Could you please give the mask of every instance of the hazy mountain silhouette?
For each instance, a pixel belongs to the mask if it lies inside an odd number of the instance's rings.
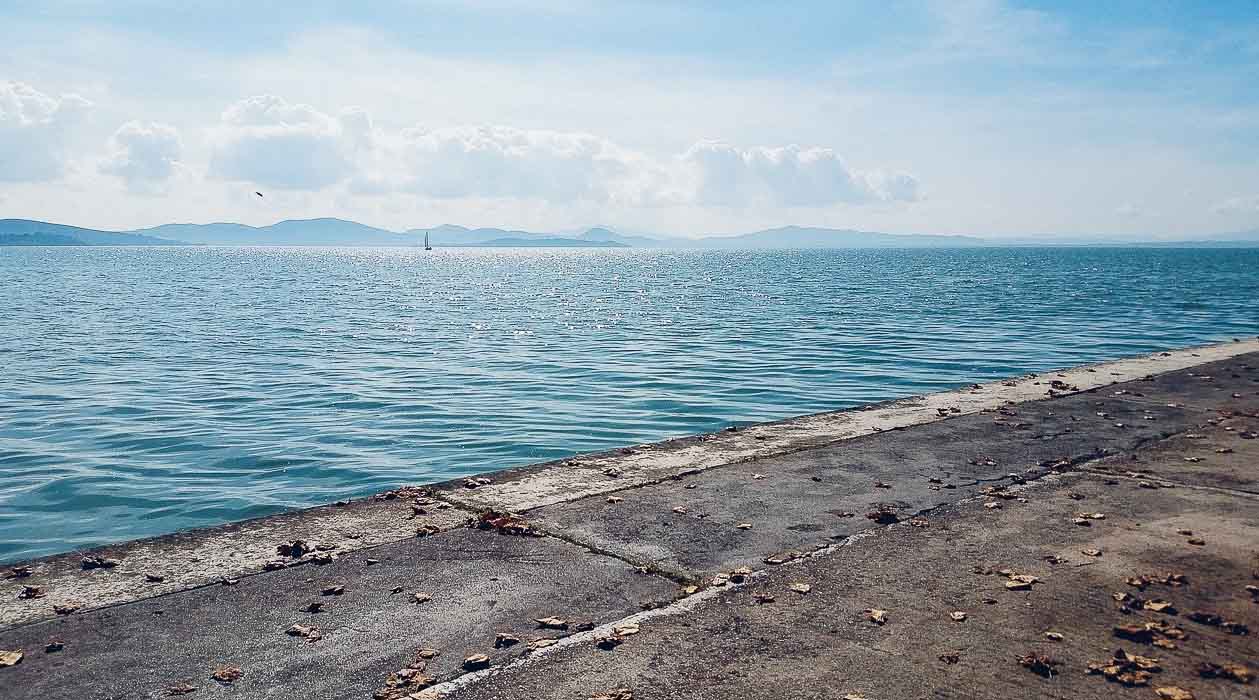
[[[15,236],[49,235],[72,240],[82,245],[183,245],[179,241],[163,239],[131,232],[112,232],[25,219],[2,219],[0,223],[0,236]],[[33,245],[29,242],[23,243],[8,242],[1,245]],[[54,245],[66,245],[64,243],[48,243]]]

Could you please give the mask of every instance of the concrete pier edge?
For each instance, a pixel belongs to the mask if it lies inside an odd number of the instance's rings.
[[[866,406],[630,447],[393,491],[293,512],[3,565],[0,580],[0,647],[43,626],[68,623],[117,608],[124,619],[129,605],[184,605],[189,596],[215,596],[253,578],[286,587],[323,578],[328,570],[353,583],[347,562],[374,564],[377,551],[392,564],[401,551],[425,551],[429,540],[445,552],[466,551],[466,545],[440,545],[447,533],[465,530],[487,511],[514,514],[540,541],[494,545],[548,551],[546,542],[610,560],[609,595],[644,595],[657,600],[644,610],[615,612],[625,603],[591,601],[591,627],[560,636],[549,646],[475,670],[446,669],[425,688],[404,697],[481,697],[470,689],[560,659],[567,659],[624,625],[686,615],[788,571],[877,538],[882,530],[905,530],[909,514],[924,520],[938,508],[950,513],[994,508],[989,484],[999,483],[1005,498],[1098,477],[1137,485],[1154,493],[1167,488],[1259,504],[1259,477],[1243,465],[1202,471],[1195,457],[1173,460],[1156,474],[1131,470],[1134,452],[1174,450],[1201,438],[1195,425],[1216,423],[1220,415],[1259,419],[1259,391],[1233,392],[1225,379],[1207,393],[1184,377],[1216,381],[1193,370],[1242,358],[1259,366],[1259,340],[1247,339],[1035,374]],[[832,478],[815,464],[836,464],[846,474],[824,494],[827,500],[848,493],[844,480],[858,473],[891,481],[901,475],[897,459],[921,461],[938,444],[954,465],[973,452],[970,466],[942,468],[932,483],[948,483],[949,497],[876,479],[908,516],[885,529],[856,515],[827,542],[813,543],[806,529],[792,533],[741,532],[736,542],[710,528],[743,516],[719,511],[723,502],[754,509],[756,498],[744,492],[762,464],[768,473],[809,474],[808,488]],[[1029,416],[1013,429],[1039,421],[1047,426],[1043,443],[1017,453],[1053,455],[1053,440],[1077,440],[1062,450],[1056,469],[1044,469],[1026,481],[1006,471],[1004,458],[990,459],[965,436],[977,429],[976,416],[992,414],[1002,428],[1022,411]],[[685,524],[649,532],[683,491],[712,512],[693,517],[680,505],[672,510]],[[1067,414],[1092,411],[1103,425],[1088,427],[1100,437],[1071,436]],[[741,581],[713,587],[708,580],[740,563],[750,570]],[[800,505],[789,483],[777,502],[804,511],[824,501]],[[1136,387],[1161,376],[1174,378],[1147,394]],[[8,669],[0,669],[0,697],[25,697],[3,683]],[[624,497],[634,501],[636,510],[607,508]],[[618,565],[647,578],[625,583]],[[299,550],[281,555],[276,547],[300,541]],[[702,480],[713,469],[725,475],[715,482]],[[22,595],[26,586],[38,587],[38,596]],[[873,491],[856,499],[862,504],[880,493]],[[767,547],[783,548],[780,562]]]

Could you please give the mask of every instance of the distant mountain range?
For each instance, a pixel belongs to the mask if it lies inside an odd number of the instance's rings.
[[[428,229],[418,228],[397,232],[334,218],[287,220],[259,228],[238,223],[170,224],[130,231],[106,231],[21,219],[0,219],[0,246],[27,245],[210,245],[231,246],[252,245],[275,246],[422,246],[426,233],[434,247],[577,247],[590,248],[655,247],[701,249],[835,248],[952,248],[1019,245],[1068,245],[1170,247],[1259,247],[1259,230],[1224,235],[1219,238],[1178,241],[1101,240],[1050,238],[997,240],[958,235],[893,234],[852,230],[790,226],[737,235],[690,238],[619,233],[605,227],[563,232],[543,232],[444,225]]]

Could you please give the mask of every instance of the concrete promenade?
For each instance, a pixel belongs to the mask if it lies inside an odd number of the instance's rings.
[[[1259,502],[1259,341],[1247,340],[984,384],[905,400],[612,451],[254,520],[0,567],[0,698],[405,698],[617,700],[766,698],[899,700],[913,698],[1259,698]]]

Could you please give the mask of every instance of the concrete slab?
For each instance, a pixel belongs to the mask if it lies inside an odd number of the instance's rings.
[[[497,664],[526,652],[527,642],[537,637],[559,637],[574,631],[578,622],[604,623],[638,611],[644,602],[669,603],[678,589],[671,581],[645,575],[619,560],[597,555],[551,538],[520,537],[462,529],[353,553],[324,566],[308,566],[244,578],[232,586],[218,585],[0,631],[0,649],[24,649],[26,658],[14,668],[0,669],[0,698],[82,699],[167,697],[166,689],[184,681],[197,687],[195,698],[369,698],[391,673],[408,665],[422,647],[440,651],[425,672],[439,681],[459,674],[465,657],[484,652]],[[293,623],[315,624],[324,638],[314,643],[284,633]],[[232,685],[217,684],[209,675],[224,664],[241,668],[244,676]],[[572,621],[571,631],[539,630],[534,620],[553,615]],[[502,650],[494,647],[497,632],[517,635],[523,642]],[[64,641],[64,650],[45,654],[44,647],[52,639]],[[301,611],[312,601],[323,603],[325,611],[315,614]],[[320,595],[323,588],[344,585],[341,595]],[[428,603],[411,602],[416,591],[432,596]]]
[[[637,699],[672,698],[737,700],[782,697],[808,699],[863,698],[1071,698],[1155,697],[1153,686],[1189,688],[1198,700],[1259,697],[1258,686],[1198,676],[1201,663],[1238,663],[1258,672],[1259,638],[1191,621],[1189,612],[1210,611],[1257,629],[1259,608],[1246,592],[1259,543],[1259,501],[1248,497],[1194,489],[1143,489],[1128,479],[1109,486],[1101,476],[1073,474],[1049,477],[1024,491],[1029,501],[990,511],[977,500],[932,513],[926,529],[901,525],[880,529],[831,552],[770,570],[742,588],[726,590],[697,610],[641,621],[640,632],[609,652],[584,643],[443,688],[445,697],[467,700],[588,698],[623,686]],[[1162,670],[1152,675],[1148,687],[1128,689],[1087,672],[1088,663],[1107,661],[1116,649],[1157,659]],[[1115,638],[1115,625],[1160,622],[1185,630],[1172,649]],[[1171,601],[1178,613],[1121,612],[1114,593]],[[1143,591],[1124,582],[1127,577],[1183,573],[1189,583],[1176,587],[1152,583]],[[1048,679],[1020,666],[1018,656],[1045,655],[1057,664]],[[1040,578],[1028,592],[1007,590],[1001,568]],[[1072,522],[1080,509],[1105,511],[1106,517],[1085,528]],[[1207,543],[1196,547],[1176,531],[1188,528]],[[874,624],[865,610],[887,610],[887,623]],[[812,586],[805,595],[790,590],[797,582]],[[965,621],[951,619],[951,612],[965,612]],[[1063,635],[1060,642],[1046,638],[1048,631]],[[1100,557],[1082,553],[1098,548]]]
[[[33,571],[28,578],[0,578],[0,629],[55,616],[54,606],[69,606],[86,610],[157,596],[215,583],[223,577],[234,578],[261,573],[270,561],[297,565],[321,556],[332,557],[416,536],[418,528],[448,529],[461,526],[470,520],[471,514],[436,503],[423,514],[416,514],[411,506],[420,491],[403,489],[374,497],[158,537],[48,557],[22,563]],[[299,539],[313,548],[304,558],[281,557],[276,546]],[[46,595],[26,600],[17,596],[25,585],[39,586]],[[84,568],[84,558],[112,561],[117,565],[107,568]],[[13,567],[0,567],[1,573]]]
[[[741,566],[760,566],[766,557],[789,550],[807,551],[876,525],[866,514],[887,506],[905,518],[979,492],[981,488],[1013,483],[1006,475],[1033,478],[1048,472],[1044,465],[1064,461],[1068,464],[1130,449],[1201,424],[1201,413],[1163,406],[1152,409],[1117,398],[1079,395],[943,420],[909,429],[856,438],[826,447],[712,469],[680,479],[617,492],[620,501],[612,504],[602,495],[530,511],[530,520],[554,534],[682,578],[696,579]]]

